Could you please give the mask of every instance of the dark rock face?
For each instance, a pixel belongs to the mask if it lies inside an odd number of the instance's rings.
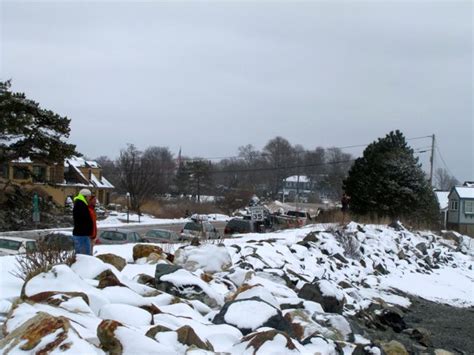
[[[342,314],[343,308],[345,303],[345,299],[338,299],[334,296],[328,296],[323,294],[318,283],[319,282],[314,282],[305,284],[298,293],[298,297],[321,304],[321,305],[325,312]]]
[[[174,294],[176,294],[174,285],[168,282],[162,281],[161,282],[160,278],[165,275],[170,274],[180,269],[182,269],[182,267],[174,265],[164,264],[158,264],[156,265],[155,274],[155,288],[162,291],[176,295]]]
[[[127,263],[125,259],[121,257],[111,253],[106,253],[108,254],[104,254],[96,256],[96,257],[104,262],[114,266],[120,271],[122,271],[124,267],[125,267]]]
[[[207,341],[205,342],[197,335],[192,327],[185,325],[176,330],[177,334],[178,341],[183,344],[190,346],[194,346],[200,349],[203,349],[209,351],[214,351],[212,344]]]
[[[421,242],[422,243],[418,243],[415,247],[424,255],[427,255],[427,245],[425,243]]]
[[[308,234],[307,234],[305,238],[302,240],[305,242],[314,242],[314,243],[318,242],[318,239],[316,233],[312,232]]]
[[[406,329],[406,325],[403,317],[404,315],[402,311],[395,307],[387,307],[382,310],[377,316],[378,320],[383,324],[388,326],[396,332],[400,332],[404,329]]]
[[[155,339],[157,333],[164,332],[173,331],[169,328],[161,325],[157,325],[149,329],[145,335],[150,338]]]
[[[144,273],[137,275],[136,280],[138,283],[146,285],[151,287],[155,287],[155,278],[147,274],[142,274]]]
[[[99,281],[99,285],[97,286],[100,290],[107,287],[118,286],[126,287],[125,285],[120,282],[113,272],[109,269],[107,269],[101,273],[95,278]]]
[[[118,327],[123,325],[120,322],[112,320],[103,320],[99,325],[97,329],[97,335],[101,344],[102,348],[111,355],[121,355],[123,352],[123,346],[119,340],[115,336],[115,331]]]
[[[293,350],[297,348],[289,336],[285,333],[275,330],[269,330],[267,331],[260,332],[249,334],[242,338],[242,342],[249,342],[247,348],[251,347],[254,348],[254,353],[257,353],[259,349],[263,346],[265,342],[273,340],[277,335],[281,335],[285,337],[286,341],[285,348],[289,350]]]
[[[70,323],[68,319],[64,317],[55,317],[47,313],[39,312],[32,318],[28,320],[0,341],[0,349],[3,353],[7,354],[10,350],[18,345],[20,350],[27,351],[37,354],[48,354],[53,351],[58,351],[58,348],[62,349],[66,344],[68,337],[68,333],[70,330]]]
[[[85,303],[89,305],[89,298],[85,293],[81,292],[67,292],[46,291],[25,298],[29,301],[37,303],[45,303],[54,306],[58,306],[62,303],[71,299],[75,297],[81,297]]]
[[[147,258],[150,254],[154,253],[160,255],[163,253],[163,250],[159,247],[155,245],[145,244],[136,244],[133,248],[133,257],[134,261],[143,257]]]
[[[292,334],[291,324],[288,320],[284,318],[280,310],[269,304],[258,297],[253,297],[249,299],[238,300],[227,302],[222,308],[220,312],[216,315],[212,321],[215,324],[229,324],[237,328],[245,335],[249,334],[257,328],[262,327],[269,327],[286,333],[290,335]],[[262,302],[262,306],[274,308],[276,314],[265,320],[260,324],[255,324],[255,328],[244,328],[238,324],[233,324],[227,321],[226,320],[226,315],[230,308],[234,305],[239,303],[239,306],[245,307],[245,303],[252,302],[252,306],[254,301],[258,302]],[[241,316],[250,316],[250,314],[246,315]]]

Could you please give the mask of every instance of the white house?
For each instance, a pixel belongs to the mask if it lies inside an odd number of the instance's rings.
[[[474,186],[461,186],[453,187],[448,195],[449,203],[447,219],[447,227],[456,230],[461,233],[474,237]]]
[[[292,199],[297,196],[301,202],[307,201],[310,194],[313,190],[313,183],[307,176],[303,175],[293,175],[295,176],[290,176],[283,180],[283,188],[282,193],[283,201],[288,198]]]

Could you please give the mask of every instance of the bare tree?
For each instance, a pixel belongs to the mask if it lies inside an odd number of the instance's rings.
[[[162,194],[168,192],[174,177],[175,164],[172,153],[170,151],[167,147],[149,147],[143,152],[142,159],[143,163],[149,166],[150,173],[152,176],[153,183],[151,192],[157,194]]]
[[[285,138],[277,137],[270,140],[263,149],[263,155],[271,168],[273,168],[269,175],[269,180],[271,180],[271,194],[273,198],[277,197],[279,192],[283,185],[283,179],[284,179],[294,172],[287,168],[288,166],[295,165],[295,150]]]
[[[154,183],[153,167],[147,159],[143,159],[143,153],[136,148],[133,144],[128,144],[126,149],[120,151],[120,155],[116,163],[118,169],[120,173],[120,186],[130,194],[131,209],[140,214],[140,208],[147,198],[149,198],[155,188]]]
[[[453,187],[457,185],[459,185],[459,181],[453,176],[449,174],[447,170],[442,168],[438,168],[435,172],[435,180],[437,188],[441,190],[448,191]]]
[[[326,162],[326,174],[325,179],[326,185],[329,195],[333,198],[337,199],[342,195],[343,189],[343,181],[347,176],[349,170],[352,164],[352,156],[348,153],[344,153],[341,149],[337,148],[330,148],[326,150],[325,158]]]

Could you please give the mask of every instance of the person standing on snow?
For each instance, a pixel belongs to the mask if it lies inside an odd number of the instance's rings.
[[[91,255],[91,237],[93,233],[93,221],[88,206],[93,195],[89,189],[82,189],[74,199],[73,216],[74,223],[73,236],[76,254],[84,254]]]
[[[90,237],[91,249],[90,255],[93,255],[93,248],[95,244],[97,235],[97,217],[96,212],[95,210],[97,201],[96,196],[92,194],[88,205],[89,212],[92,219],[92,228],[93,226],[92,232]]]

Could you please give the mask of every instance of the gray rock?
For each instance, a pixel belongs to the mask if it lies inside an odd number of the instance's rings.
[[[298,294],[298,297],[319,303],[321,305],[325,312],[342,314],[343,308],[345,303],[345,299],[338,299],[334,296],[328,296],[323,294],[317,281],[312,283],[306,283],[301,289]]]
[[[268,327],[276,329],[286,333],[291,336],[292,335],[292,331],[290,322],[285,318],[283,316],[281,311],[275,307],[259,298],[260,297],[251,297],[253,298],[231,301],[226,303],[212,321],[215,324],[228,324],[237,328],[245,335],[249,334],[256,329],[262,327]],[[244,328],[237,324],[233,324],[226,321],[226,314],[231,306],[240,303],[240,307],[245,307],[245,303],[252,302],[252,306],[254,301],[262,302],[262,304],[275,309],[276,314],[267,319],[260,324],[255,324],[255,328]]]

